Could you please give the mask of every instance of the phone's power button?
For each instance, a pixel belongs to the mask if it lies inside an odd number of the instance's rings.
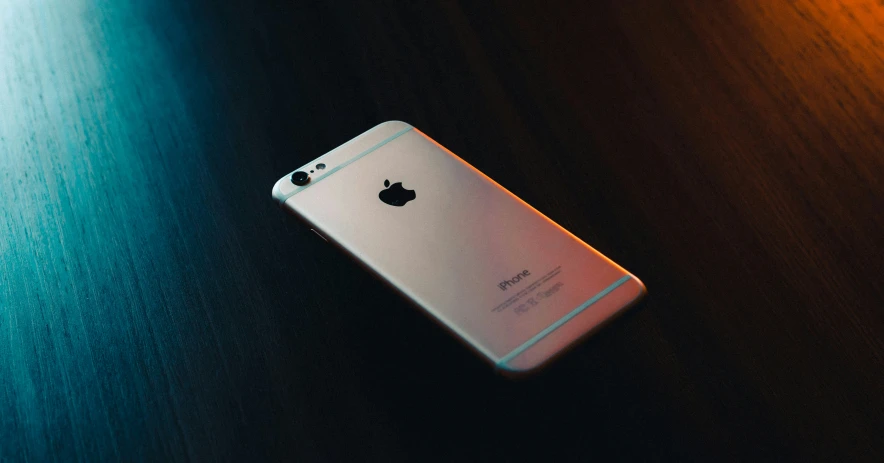
[[[314,229],[310,228],[312,229],[310,230],[322,239],[327,242],[328,240],[318,232]]]

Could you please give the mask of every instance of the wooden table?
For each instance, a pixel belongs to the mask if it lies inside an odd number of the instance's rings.
[[[281,1],[6,0],[0,11],[0,461],[271,460],[314,461],[703,460],[884,461],[884,5],[876,0],[626,0],[483,4],[376,2],[357,4]],[[538,376],[520,382],[505,379],[343,256],[280,211],[268,196],[276,178],[381,121],[402,118],[421,129],[643,279],[651,292],[644,303]]]

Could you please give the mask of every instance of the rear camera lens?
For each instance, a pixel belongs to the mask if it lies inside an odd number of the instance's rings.
[[[293,184],[300,186],[306,185],[309,181],[309,174],[302,171],[298,171],[291,175],[291,180]]]

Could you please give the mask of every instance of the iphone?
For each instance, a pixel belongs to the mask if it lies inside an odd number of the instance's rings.
[[[303,220],[312,230],[356,260],[497,367],[510,372],[526,372],[536,369],[639,300],[645,293],[644,285],[634,276],[417,129],[400,121],[388,121],[375,127],[280,179],[274,186],[271,194],[281,207]]]

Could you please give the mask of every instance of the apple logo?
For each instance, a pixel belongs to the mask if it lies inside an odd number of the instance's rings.
[[[386,188],[379,193],[379,199],[386,204],[399,207],[403,206],[408,202],[416,198],[416,194],[414,190],[408,190],[403,187],[401,182],[398,182],[391,185],[389,180],[385,180],[384,185]]]

